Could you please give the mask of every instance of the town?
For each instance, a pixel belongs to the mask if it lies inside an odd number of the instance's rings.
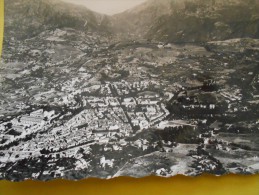
[[[7,44],[11,47],[5,47],[0,69],[0,177],[15,180],[30,178],[47,180],[53,178],[81,178],[93,176],[113,177],[132,173],[126,165],[138,166],[138,160],[146,161],[152,167],[151,157],[158,160],[156,169],[145,172],[133,173],[141,176],[152,173],[159,175],[168,176],[180,173],[188,175],[198,175],[205,172],[218,174],[231,173],[258,173],[258,140],[256,136],[259,128],[258,115],[258,74],[258,51],[249,44],[242,52],[231,49],[222,51],[218,48],[227,43],[212,42],[205,45],[162,43],[141,41],[137,42],[111,43],[104,37],[95,35],[90,32],[84,33],[68,28],[44,31],[37,37],[20,42],[13,37]],[[242,158],[243,153],[249,151],[248,160],[240,160],[234,165],[236,161],[227,151],[231,151]],[[175,169],[178,165],[175,159],[186,162],[182,169]],[[233,42],[243,42],[239,39],[228,43],[229,48]],[[255,46],[259,40],[250,40]],[[222,160],[220,156],[224,153],[227,157]],[[24,168],[23,163],[29,168]]]

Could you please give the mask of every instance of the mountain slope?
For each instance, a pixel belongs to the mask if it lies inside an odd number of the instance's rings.
[[[96,13],[84,7],[78,6],[71,4],[62,2],[58,0],[8,0],[5,4],[5,27],[6,35],[9,36],[15,35],[16,38],[28,38],[34,36],[47,29],[53,29],[65,27],[68,27],[83,31],[90,30],[98,32],[107,33],[109,32],[108,28],[109,29],[107,20],[108,20],[107,16]]]
[[[152,39],[163,41],[182,42],[197,42],[213,40],[220,40],[245,37],[259,38],[259,0],[251,0],[247,1],[243,0],[174,0],[150,0],[133,9],[118,15],[114,16],[113,21],[115,28],[123,33],[132,34],[141,38]]]
[[[168,7],[168,3],[172,0],[159,0],[161,1],[151,0],[153,1],[148,1],[140,5],[126,11],[122,13],[114,15],[112,18],[112,24],[115,31],[124,34],[132,35],[132,37],[139,36],[137,37],[142,37],[142,35],[148,32],[148,31],[155,21],[163,15],[168,15],[171,13],[171,9],[172,8]]]
[[[21,39],[33,37],[45,30],[67,27],[83,31],[91,31],[105,35],[113,33],[117,35],[121,39],[144,39],[169,42],[204,42],[214,40],[223,40],[227,39],[248,37],[253,38],[259,38],[259,0],[157,0],[149,0],[142,4],[124,12],[113,16],[112,17],[96,13],[84,7],[62,2],[59,0],[8,0],[5,4],[5,36],[15,37]]]

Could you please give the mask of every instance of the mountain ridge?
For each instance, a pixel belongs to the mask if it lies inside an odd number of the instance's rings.
[[[10,0],[5,3],[5,27],[6,31],[8,31],[7,35],[11,34],[18,38],[26,38],[34,36],[47,29],[53,29],[65,27],[69,27],[74,28],[78,30],[90,30],[105,34],[105,33],[109,33],[109,29],[107,21],[107,16],[94,12],[87,8],[57,0]]]
[[[150,40],[153,40],[169,42],[201,42],[213,40],[222,40],[234,38],[244,38],[248,37],[255,38],[259,38],[259,14],[257,13],[259,9],[259,0],[253,0],[248,1],[240,0],[230,0],[226,1],[218,0],[181,0],[163,0],[159,1],[155,0],[151,0],[121,14],[116,15],[114,20],[117,26],[123,26],[124,33]]]
[[[21,38],[28,38],[34,36],[47,29],[52,29],[68,27],[83,31],[92,31],[103,36],[112,35],[119,40],[137,40],[141,39],[168,42],[204,42],[216,40],[223,40],[235,38],[259,38],[259,13],[257,13],[259,9],[259,0],[251,0],[247,1],[241,0],[205,0],[149,0],[124,12],[110,16],[92,11],[84,6],[80,6],[58,0],[10,0],[5,3],[6,22],[5,23],[6,35]]]

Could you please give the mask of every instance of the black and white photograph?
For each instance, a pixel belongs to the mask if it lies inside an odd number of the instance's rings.
[[[3,49],[0,62],[0,180],[22,181],[31,179],[45,181],[61,178],[71,180],[94,178],[108,179],[123,176],[138,178],[149,176],[169,177],[179,175],[194,177],[204,174],[220,176],[228,174],[250,175],[259,173],[259,0],[5,0]]]

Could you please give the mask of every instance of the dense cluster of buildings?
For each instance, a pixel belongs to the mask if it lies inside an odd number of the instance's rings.
[[[28,40],[23,44],[17,42],[17,46],[11,43],[10,51],[5,53],[6,61],[2,67],[5,78],[0,77],[0,118],[0,168],[9,162],[16,162],[23,159],[38,158],[43,155],[50,156],[53,161],[64,158],[76,159],[74,163],[74,170],[88,169],[91,165],[89,159],[81,155],[87,155],[93,152],[91,146],[102,147],[102,152],[123,151],[127,145],[146,152],[150,147],[155,148],[161,143],[167,145],[164,140],[152,143],[143,138],[137,138],[132,141],[126,140],[144,132],[154,130],[162,132],[165,128],[175,131],[175,136],[186,127],[191,132],[198,130],[206,130],[208,134],[215,131],[234,128],[237,122],[233,119],[236,113],[250,113],[258,104],[258,75],[249,70],[246,78],[235,84],[231,84],[235,66],[223,61],[219,55],[211,59],[204,49],[199,55],[200,46],[196,51],[194,46],[179,46],[143,45],[137,46],[132,43],[121,49],[108,49],[104,43],[100,48],[94,36],[80,34],[79,41],[65,42],[67,37],[76,36],[72,29],[49,31],[43,33],[38,37],[40,41]],[[106,157],[103,153],[98,162],[101,168],[112,167],[116,164],[116,160]],[[249,84],[252,91],[248,99],[244,94],[244,88],[246,80],[252,80]],[[55,168],[55,174],[62,176],[65,168],[60,165]],[[12,53],[16,48],[20,53],[12,59]],[[22,55],[26,56],[23,63],[16,62],[22,59]],[[164,147],[164,151],[172,151],[171,147]],[[210,144],[210,138],[205,140],[205,145]],[[248,126],[256,129],[257,123]],[[43,175],[49,175],[49,171],[44,171]],[[215,74],[207,77],[206,72]],[[228,116],[233,117],[227,123]],[[162,168],[157,172],[164,172]],[[202,55],[208,55],[205,59]],[[41,174],[35,173],[35,177]],[[183,132],[184,137],[188,134]]]

